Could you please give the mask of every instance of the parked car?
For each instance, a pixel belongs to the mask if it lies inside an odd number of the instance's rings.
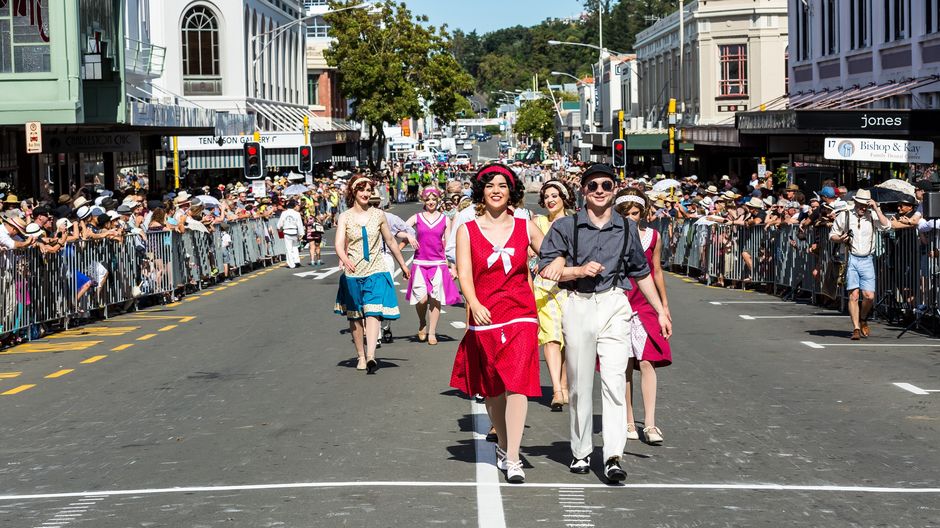
[[[460,153],[455,156],[453,163],[458,166],[466,166],[471,164],[471,159],[469,155],[464,153]]]

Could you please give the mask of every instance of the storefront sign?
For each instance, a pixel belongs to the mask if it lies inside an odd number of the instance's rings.
[[[824,158],[832,160],[867,161],[882,162],[915,163],[931,164],[934,160],[934,143],[927,141],[918,141],[854,138],[826,138],[825,143]]]
[[[50,135],[46,144],[45,152],[62,153],[103,152],[137,152],[141,150],[139,132],[111,132],[109,133],[83,133],[55,135]]]
[[[193,151],[207,150],[212,151],[241,149],[246,142],[253,141],[253,136],[248,135],[240,136],[180,136],[178,140],[178,150]],[[285,148],[296,148],[306,143],[303,132],[293,132],[291,133],[261,133],[259,141],[265,149]]]
[[[805,111],[797,113],[797,122],[798,128],[808,130],[856,130],[860,132],[905,132],[909,130],[910,115],[904,112],[868,111]]]
[[[25,124],[26,142],[26,150],[27,154],[38,154],[42,152],[42,128],[40,122],[28,122]]]

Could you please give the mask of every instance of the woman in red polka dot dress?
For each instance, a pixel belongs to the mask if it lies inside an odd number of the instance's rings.
[[[497,466],[506,472],[507,482],[522,483],[525,479],[519,453],[529,397],[540,397],[542,392],[539,377],[538,324],[536,307],[528,265],[528,248],[539,251],[543,235],[531,221],[513,217],[508,204],[519,202],[524,192],[523,185],[510,168],[500,164],[491,164],[480,170],[473,181],[473,200],[477,205],[477,217],[459,228],[457,235],[457,265],[460,282],[470,313],[468,330],[458,349],[450,385],[469,395],[480,394],[484,396],[489,414],[497,433]]]

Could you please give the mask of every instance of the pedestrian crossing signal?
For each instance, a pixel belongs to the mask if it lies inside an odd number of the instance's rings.
[[[247,179],[260,179],[263,175],[263,167],[262,148],[259,142],[247,142],[244,146],[244,174]]]
[[[312,152],[312,147],[309,145],[302,145],[298,147],[298,157],[299,161],[298,166],[299,172],[304,173],[312,172],[313,165]]]
[[[626,168],[626,141],[622,139],[613,140],[612,150],[613,166],[617,168]]]

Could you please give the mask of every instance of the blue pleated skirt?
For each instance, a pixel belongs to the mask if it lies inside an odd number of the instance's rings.
[[[392,277],[389,272],[383,272],[361,277],[349,277],[344,274],[340,278],[334,311],[337,315],[344,315],[351,320],[367,317],[378,317],[384,319],[398,319],[400,315],[396,293]]]

